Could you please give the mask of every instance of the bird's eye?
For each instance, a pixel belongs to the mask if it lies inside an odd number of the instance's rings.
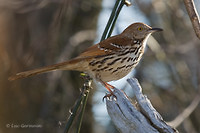
[[[143,29],[144,28],[140,27],[139,26],[138,31],[142,31]]]

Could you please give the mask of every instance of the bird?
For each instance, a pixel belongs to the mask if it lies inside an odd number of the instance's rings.
[[[118,80],[124,77],[134,69],[137,65],[141,59],[144,52],[146,46],[147,40],[151,34],[155,32],[162,31],[162,28],[153,28],[146,24],[139,22],[130,25],[120,34],[110,37],[88,48],[82,53],[78,56],[68,61],[40,68],[22,72],[16,74],[9,77],[8,80],[12,81],[13,80],[24,78],[52,71],[59,70],[71,70],[85,72],[91,77],[102,84],[110,93],[112,95],[113,93],[111,89],[116,88],[106,82]]]

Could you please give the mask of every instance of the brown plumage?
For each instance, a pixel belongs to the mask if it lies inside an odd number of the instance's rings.
[[[32,70],[18,73],[10,77],[9,76],[9,80],[14,80],[27,77],[56,70],[70,70],[83,71],[89,74],[93,78],[100,82],[112,93],[110,86],[106,82],[120,79],[127,75],[139,62],[144,52],[145,46],[146,46],[146,42],[151,33],[158,31],[162,31],[162,29],[156,28],[152,28],[146,24],[140,23],[134,23],[126,28],[121,34],[111,37],[97,44],[90,47],[84,52],[77,57],[69,61]]]

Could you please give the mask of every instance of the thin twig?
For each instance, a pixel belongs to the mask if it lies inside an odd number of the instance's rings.
[[[108,34],[107,38],[111,36],[113,30],[117,19],[122,8],[125,4],[125,0],[122,0],[120,4],[119,5],[114,18],[111,26],[110,25],[110,30]]]
[[[81,95],[78,100],[76,102],[75,106],[72,111],[67,123],[65,127],[64,133],[68,133],[68,132],[75,117],[78,109],[79,109],[81,102],[83,98]]]
[[[186,8],[191,21],[195,32],[198,38],[200,39],[200,22],[198,14],[193,0],[184,0],[184,3]]]
[[[80,131],[82,123],[83,117],[85,110],[88,98],[91,86],[91,81],[89,78],[89,82],[88,80],[87,85],[85,85],[85,90],[83,91],[85,91],[83,99],[83,104],[81,112],[79,116],[78,124],[77,133],[80,133]]]
[[[82,105],[81,111],[80,118],[78,122],[78,126],[77,133],[81,132],[80,131],[82,120],[82,119],[85,109],[88,97],[91,86],[91,81],[92,81],[89,76],[84,74],[85,75],[81,75],[84,77],[85,81],[84,85],[83,85],[81,94],[76,102],[69,118],[67,123],[65,127],[64,133],[68,133],[69,130],[76,116],[76,114],[78,110],[81,106]]]
[[[117,0],[115,4],[109,19],[106,26],[102,36],[101,38],[101,42],[102,41],[107,38],[107,35],[111,25],[115,16],[115,13],[119,4],[120,0]]]
[[[193,100],[189,106],[180,114],[172,121],[171,122],[167,122],[168,124],[176,128],[177,127],[187,118],[190,116],[190,115],[196,108],[200,102],[200,94],[198,94]]]
[[[101,36],[101,41],[102,41],[107,38],[111,36],[113,30],[117,19],[121,10],[124,5],[129,6],[132,4],[128,1],[126,0],[117,0],[115,4],[109,19],[104,31],[102,37]]]

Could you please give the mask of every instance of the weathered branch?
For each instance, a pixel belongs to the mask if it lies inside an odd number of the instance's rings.
[[[107,99],[106,102],[108,112],[113,122],[120,132],[125,133],[160,133],[158,132],[165,133],[171,133],[178,132],[177,130],[173,128],[166,124],[162,117],[160,115],[154,108],[146,96],[142,94],[142,89],[137,80],[138,79],[128,79],[129,84],[130,84],[133,89],[134,93],[137,103],[137,108],[133,105],[131,100],[126,96],[127,95],[120,90],[116,89],[115,89],[114,93],[117,99],[113,98]]]
[[[197,11],[195,7],[194,1],[192,0],[184,0],[184,3],[186,8],[191,21],[195,32],[198,38],[200,39],[200,22],[199,17]]]

